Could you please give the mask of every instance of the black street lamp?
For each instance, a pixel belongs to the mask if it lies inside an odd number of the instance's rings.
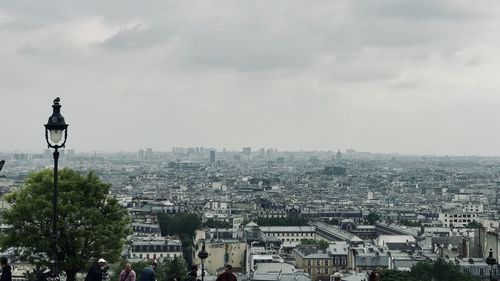
[[[207,257],[208,257],[208,253],[205,248],[205,242],[203,239],[202,244],[202,248],[198,254],[199,259],[200,257],[201,263],[201,271],[202,269],[201,276],[201,281],[204,281],[205,272],[204,268],[204,264]]]
[[[61,106],[59,103],[61,98],[57,97],[52,104],[53,112],[49,118],[47,124],[45,124],[45,137],[49,148],[53,148],[54,150],[53,154],[54,162],[54,183],[52,201],[52,233],[51,246],[52,250],[51,269],[51,280],[59,280],[58,263],[58,258],[57,243],[58,239],[57,228],[58,210],[57,206],[58,188],[58,165],[59,153],[58,149],[65,147],[65,145],[67,138],[67,130],[68,124],[66,124],[64,118],[60,113]]]
[[[494,281],[498,279],[495,278],[494,280],[492,273],[493,269],[493,266],[497,264],[497,260],[493,257],[493,252],[490,248],[489,255],[485,260],[486,264],[490,265],[490,272],[489,277],[490,281]]]

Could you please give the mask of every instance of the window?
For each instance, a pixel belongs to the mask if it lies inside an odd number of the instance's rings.
[[[311,266],[312,265],[312,261],[310,260],[308,260],[307,263],[308,266]]]
[[[324,263],[325,266],[328,266],[329,264],[329,260],[325,260]]]
[[[317,261],[316,265],[319,266],[320,266],[320,260],[317,260]]]
[[[485,274],[484,273],[483,268],[479,268],[479,271],[481,276]]]

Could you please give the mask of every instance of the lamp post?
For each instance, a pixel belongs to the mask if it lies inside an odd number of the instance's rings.
[[[489,277],[490,281],[498,280],[496,278],[494,279],[492,274],[493,268],[493,266],[497,264],[497,262],[495,258],[493,256],[493,252],[490,248],[489,255],[485,260],[486,264],[490,265],[490,272]]]
[[[54,181],[52,201],[52,223],[51,246],[52,255],[51,264],[51,280],[59,280],[58,263],[58,258],[57,243],[58,239],[57,228],[58,210],[57,206],[58,188],[58,165],[59,153],[58,149],[65,147],[65,145],[67,138],[67,130],[68,124],[66,124],[64,118],[60,113],[61,106],[59,103],[61,98],[57,97],[53,102],[52,109],[53,107],[53,113],[49,118],[47,124],[45,124],[45,137],[49,148],[53,148],[54,150],[53,154],[54,162]]]
[[[208,256],[208,253],[205,248],[205,242],[203,239],[202,244],[202,248],[198,254],[199,259],[200,257],[201,263],[201,271],[202,269],[201,276],[201,281],[204,281],[205,272],[204,270],[204,266],[205,260]]]

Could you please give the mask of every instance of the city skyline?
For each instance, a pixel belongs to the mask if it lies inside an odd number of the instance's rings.
[[[496,81],[496,67],[500,58],[496,51],[500,38],[500,2],[486,1],[480,5],[456,1],[422,1],[408,3],[386,0],[381,2],[323,1],[312,3],[301,1],[252,2],[228,1],[213,3],[163,1],[144,3],[130,1],[110,2],[0,2],[0,37],[4,43],[0,47],[0,96],[1,128],[0,147],[2,151],[41,151],[46,147],[43,127],[51,113],[52,99],[61,97],[61,112],[69,125],[67,148],[79,151],[135,151],[149,147],[159,151],[168,151],[175,146],[192,147],[203,145],[220,149],[239,150],[245,146],[297,151],[303,150],[342,151],[352,148],[358,151],[420,155],[470,155],[499,156],[500,85]]]

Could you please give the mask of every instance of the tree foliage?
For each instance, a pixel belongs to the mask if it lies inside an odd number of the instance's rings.
[[[208,220],[203,224],[204,227],[211,228],[229,228],[233,227],[227,222],[223,221],[217,221],[211,218],[210,219],[206,219]]]
[[[367,223],[371,225],[375,225],[376,222],[380,219],[380,215],[379,214],[374,212],[370,212],[366,217],[366,219]]]
[[[201,219],[198,215],[194,214],[185,213],[179,214],[167,214],[161,213],[158,215],[158,219],[160,226],[162,236],[163,235],[175,235],[179,236],[183,247],[183,254],[187,264],[190,265],[192,264],[192,240],[194,236],[195,232],[201,225]]]
[[[336,218],[324,218],[323,221],[324,222],[331,225],[338,225],[336,226],[340,225],[340,220]]]
[[[173,281],[175,278],[180,281],[184,280],[187,274],[187,267],[186,263],[183,258],[177,257],[172,258],[166,258],[159,262],[157,268],[156,272],[157,276],[157,280]],[[144,268],[151,265],[151,262],[147,261],[140,261],[131,263],[132,268],[136,273],[136,280],[140,280],[140,276]],[[118,281],[120,272],[122,271],[124,267],[128,260],[123,260],[118,264],[111,269],[112,275],[110,273],[109,280],[112,281]]]
[[[448,262],[441,258],[431,263],[429,262],[420,262],[411,268],[410,272],[403,272],[395,270],[385,270],[381,272],[381,277],[382,281],[432,281],[436,280],[445,281],[474,281],[475,279],[468,273],[461,272],[458,266]]]
[[[485,228],[481,223],[474,220],[472,221],[465,226],[465,228],[472,229],[483,229]]]
[[[420,227],[422,224],[419,222],[411,221],[404,219],[403,219],[399,221],[400,224],[405,226],[414,227]]]
[[[300,241],[302,245],[313,245],[318,246],[319,249],[323,250],[328,248],[329,246],[328,242],[324,241],[324,240],[306,239],[301,239],[301,241]]]
[[[164,278],[157,278],[157,280],[173,281],[175,277],[178,281],[184,280],[188,273],[187,269],[187,265],[184,259],[178,257],[169,259],[165,259],[161,264],[160,262],[158,273]]]
[[[169,235],[180,235],[185,234],[189,236],[193,236],[196,229],[198,229],[201,225],[201,218],[197,215],[188,213],[172,214],[158,213],[158,219],[160,226],[162,236]]]
[[[65,168],[60,171],[59,176],[58,213],[58,250],[59,270],[66,272],[68,281],[73,281],[77,272],[87,269],[93,261],[101,257],[112,262],[118,259],[124,244],[125,239],[130,230],[128,226],[130,219],[126,210],[120,206],[116,200],[108,196],[110,185],[103,182],[91,172],[86,175],[82,175],[75,171]],[[9,194],[4,198],[13,206],[4,213],[5,222],[13,227],[1,236],[0,242],[3,249],[11,247],[23,250],[16,254],[32,263],[38,266],[48,266],[52,257],[51,244],[51,231],[53,180],[53,172],[50,168],[29,175],[23,187]]]

